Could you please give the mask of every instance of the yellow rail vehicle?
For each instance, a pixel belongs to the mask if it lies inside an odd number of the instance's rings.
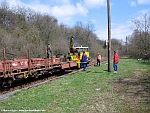
[[[83,50],[87,56],[87,60],[89,60],[89,48],[88,47],[84,47],[80,46],[82,47],[74,47],[74,50],[75,48],[77,52],[75,52],[79,54],[75,54],[71,56],[72,61],[73,60],[77,60],[79,57],[79,55],[81,60],[83,54]]]
[[[81,47],[83,46],[78,47],[74,47],[73,42],[73,37],[71,37],[70,40],[70,56],[71,60],[73,60],[77,61],[78,67],[79,69],[81,66],[81,61],[83,53],[84,51],[87,56],[87,62],[88,64],[90,60],[89,55],[89,48],[87,47]]]

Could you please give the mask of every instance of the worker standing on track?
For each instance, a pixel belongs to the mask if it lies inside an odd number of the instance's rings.
[[[80,53],[78,53],[77,61],[78,65],[78,68],[80,68],[80,62],[81,64],[80,59]]]
[[[82,61],[81,59],[83,66],[83,70],[86,71],[87,60],[87,56],[83,50]]]
[[[52,56],[51,45],[49,43],[47,46],[47,58],[51,58]]]
[[[99,52],[97,55],[97,66],[100,66],[101,60],[101,56]]]

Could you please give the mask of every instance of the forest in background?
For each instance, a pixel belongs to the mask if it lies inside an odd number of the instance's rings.
[[[107,55],[107,46],[104,40],[98,39],[98,38],[94,32],[95,28],[94,24],[90,21],[85,24],[81,22],[76,22],[76,26],[75,24],[74,27],[69,27],[63,24],[58,24],[58,19],[48,14],[43,14],[39,12],[35,12],[33,9],[17,6],[12,7],[14,8],[10,8],[8,4],[4,2],[0,4],[0,57],[2,57],[2,48],[6,48],[7,57],[10,59],[16,57],[27,57],[27,51],[29,47],[31,51],[31,57],[46,57],[46,48],[48,43],[51,44],[53,55],[59,54],[59,53],[63,54],[67,54],[69,51],[69,37],[74,36],[75,44],[77,46],[89,46],[90,56],[94,58],[96,57],[97,53],[101,53],[102,57],[106,57]],[[126,55],[131,57],[140,58],[150,58],[150,15],[146,14],[142,16],[146,18],[145,19],[146,23],[142,26],[143,25],[143,21],[136,19],[133,22],[134,27],[133,34],[127,38],[126,42],[124,44],[121,40],[113,39],[111,41],[112,52],[113,54],[113,50],[118,50],[119,54],[122,56]]]

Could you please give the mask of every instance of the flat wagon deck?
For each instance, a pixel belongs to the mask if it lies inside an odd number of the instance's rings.
[[[28,54],[27,58],[23,59],[19,59],[9,60],[6,59],[6,53],[4,48],[3,51],[3,60],[0,61],[0,86],[1,88],[9,86],[11,86],[12,82],[16,81],[14,80],[18,80],[25,79],[31,77],[37,77],[41,75],[47,74],[48,73],[52,73],[59,70],[59,71],[69,69],[73,67],[77,67],[77,62],[75,61],[71,61],[61,62],[60,58],[30,58],[30,49],[28,49]]]

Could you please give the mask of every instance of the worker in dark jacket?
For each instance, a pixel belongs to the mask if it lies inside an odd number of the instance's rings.
[[[83,52],[83,53],[81,61],[82,62],[84,71],[86,71],[87,59],[87,57],[84,51]]]
[[[113,60],[114,66],[114,73],[117,73],[118,71],[118,67],[119,57],[117,51],[114,51],[114,56]]]

